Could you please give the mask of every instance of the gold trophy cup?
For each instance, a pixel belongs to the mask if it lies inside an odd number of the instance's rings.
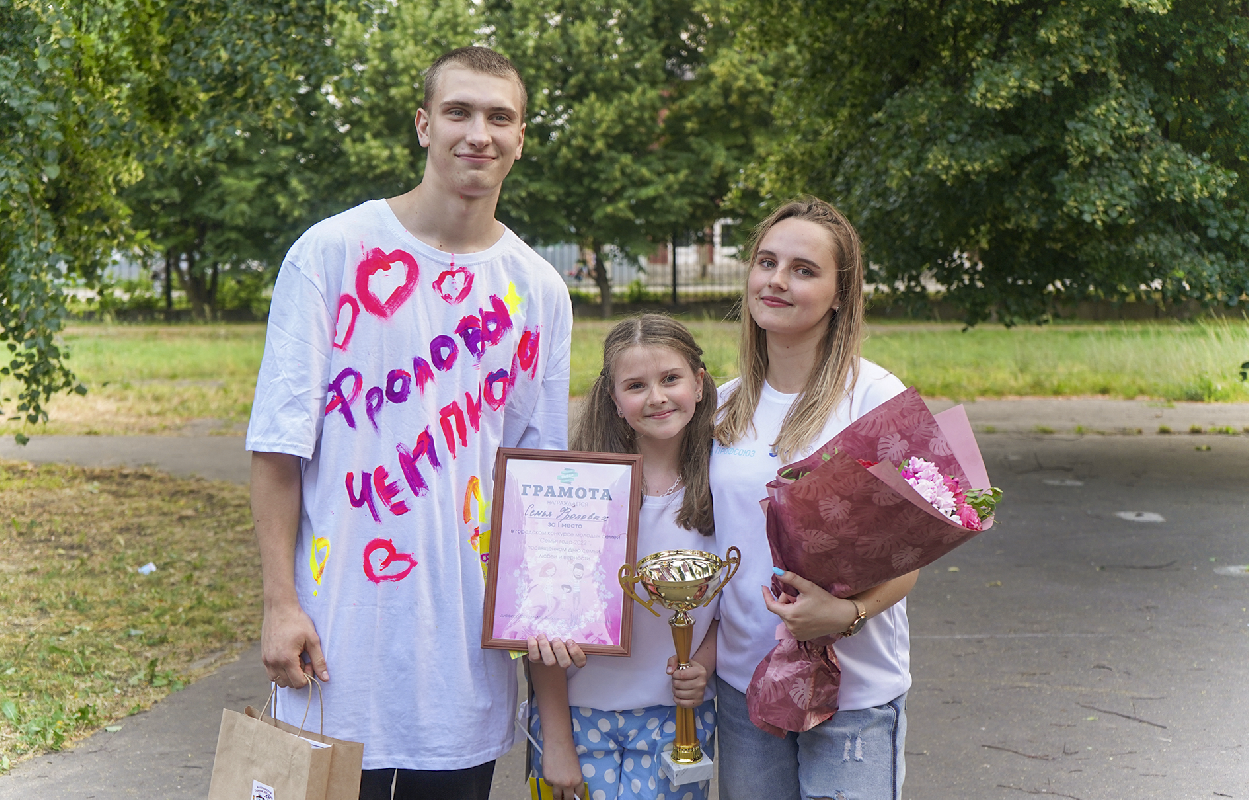
[[[670,550],[657,552],[639,561],[636,565],[626,564],[619,569],[619,580],[623,591],[658,617],[661,613],[652,607],[655,601],[675,612],[669,621],[680,668],[689,667],[694,621],[688,612],[709,603],[734,575],[740,563],[740,551],[735,547],[730,547],[724,559],[708,552],[696,550]],[[705,758],[696,736],[693,708],[678,707],[676,715],[676,734],[671,754],[663,753],[664,770],[676,785],[709,778],[712,767],[710,758]],[[650,600],[644,601],[634,592],[634,585],[641,582]]]

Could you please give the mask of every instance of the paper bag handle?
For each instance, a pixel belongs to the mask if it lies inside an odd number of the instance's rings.
[[[322,684],[315,676],[307,675],[309,679],[308,688],[308,699],[303,718],[299,727],[299,734],[304,733],[304,728],[311,705],[312,693],[312,684],[316,684],[319,699],[320,711],[320,728],[319,735],[324,735],[324,702]],[[271,683],[271,693],[260,713],[260,720],[264,718],[265,712],[273,706],[275,699],[277,687],[276,683]],[[269,717],[274,718],[272,711]]]

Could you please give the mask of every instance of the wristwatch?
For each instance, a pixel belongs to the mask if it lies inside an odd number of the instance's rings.
[[[858,633],[864,626],[867,620],[866,609],[860,602],[852,598],[848,598],[855,606],[857,613],[856,617],[842,635],[848,637]]]

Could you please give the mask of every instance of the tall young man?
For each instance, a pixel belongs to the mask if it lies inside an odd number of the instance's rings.
[[[325,732],[365,744],[361,799],[400,797],[487,798],[495,759],[511,748],[517,678],[507,653],[479,648],[494,456],[499,446],[565,448],[571,318],[569,295],[557,272],[494,218],[500,187],[524,145],[526,92],[516,68],[505,58],[485,48],[462,48],[442,56],[428,70],[415,128],[428,156],[422,182],[405,195],[366,203],[313,226],[292,246],[278,276],[246,447],[252,452],[252,501],[264,578],[263,661],[280,690],[276,715],[298,722],[306,706],[306,672],[325,682]]]

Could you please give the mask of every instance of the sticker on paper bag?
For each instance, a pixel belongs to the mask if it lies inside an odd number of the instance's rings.
[[[273,788],[253,779],[252,792],[250,800],[274,800],[275,797]]]

